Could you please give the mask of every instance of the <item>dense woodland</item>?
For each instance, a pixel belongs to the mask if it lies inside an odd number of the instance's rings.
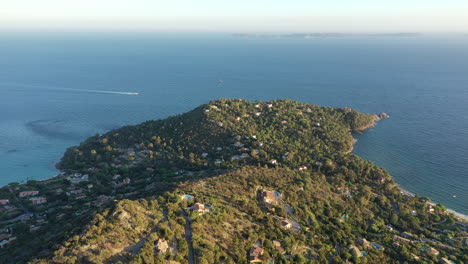
[[[287,100],[249,102],[244,100],[220,99],[199,107],[188,113],[158,121],[149,121],[137,126],[130,126],[92,137],[78,146],[68,149],[58,166],[64,174],[46,182],[29,182],[25,185],[13,184],[0,190],[0,199],[8,198],[35,215],[30,220],[18,222],[8,221],[12,216],[0,215],[0,227],[15,235],[17,240],[0,250],[0,263],[177,263],[346,263],[437,263],[443,261],[468,264],[468,248],[466,244],[466,225],[447,213],[442,205],[430,206],[427,198],[402,194],[387,171],[351,153],[354,140],[350,132],[368,128],[381,118],[374,115],[363,114],[348,108],[328,108]],[[39,190],[49,201],[44,206],[32,205],[15,198],[20,190]],[[40,229],[31,233],[31,227],[39,218],[48,220]],[[84,182],[71,182],[76,174],[90,175]],[[86,197],[78,199],[70,192],[85,189]],[[264,200],[265,192],[276,194],[270,200]]]

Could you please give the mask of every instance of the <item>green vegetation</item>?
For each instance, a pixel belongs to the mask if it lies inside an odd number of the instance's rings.
[[[149,121],[137,126],[130,126],[92,137],[78,146],[68,149],[59,165],[64,174],[45,182],[29,182],[24,185],[13,184],[0,190],[0,199],[8,199],[14,210],[0,214],[0,231],[17,238],[0,250],[0,263],[30,262],[37,263],[247,263],[251,260],[268,263],[343,263],[347,260],[354,263],[435,263],[444,258],[460,263],[468,263],[468,249],[465,243],[466,227],[440,205],[431,207],[423,197],[403,195],[386,171],[350,153],[354,141],[349,131],[363,130],[373,125],[380,117],[360,113],[348,108],[328,108],[287,100],[260,102],[221,99],[199,107],[188,113],[163,120]],[[47,198],[47,203],[35,206],[25,198],[18,198],[19,191],[38,190],[40,196]],[[31,217],[15,221],[14,217],[27,214]]]

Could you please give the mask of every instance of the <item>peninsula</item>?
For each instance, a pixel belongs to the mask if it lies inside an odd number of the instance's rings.
[[[358,112],[353,109],[324,107],[288,100],[256,101],[252,102],[241,99],[219,99],[198,107],[188,113],[113,130],[103,135],[96,135],[76,146],[69,148],[57,166],[62,171],[59,176],[43,181],[30,181],[25,184],[13,183],[0,189],[0,263],[206,263],[439,263],[468,263],[467,223],[448,212],[443,205],[428,203],[430,199],[402,192],[387,171],[351,153],[354,140],[350,132],[369,128],[387,114],[371,115]]]

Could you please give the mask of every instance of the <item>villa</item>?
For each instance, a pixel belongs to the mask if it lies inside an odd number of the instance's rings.
[[[123,179],[123,184],[129,184],[131,182],[130,178],[127,177]]]
[[[24,197],[30,196],[34,196],[39,194],[39,191],[23,191],[19,193],[19,197],[23,198]]]
[[[282,220],[281,223],[281,227],[288,230],[292,228],[292,224],[289,220],[285,219],[287,220]]]
[[[413,238],[414,236],[414,235],[408,232],[402,232],[401,235],[402,237],[409,238]]]
[[[209,212],[209,210],[205,204],[199,203],[195,203],[191,208],[192,211],[197,212],[200,214],[207,213]]]
[[[354,256],[359,258],[363,256],[363,255],[359,249],[359,248],[354,245],[350,245],[352,246],[349,246],[349,248],[351,252]]]
[[[393,238],[393,240],[401,242],[407,244],[411,244],[412,242],[411,240],[404,238],[400,236],[395,235]]]
[[[280,241],[278,240],[274,240],[272,241],[275,248],[277,250],[282,254],[286,253],[285,252],[284,248],[282,246]]]
[[[356,242],[357,244],[365,249],[369,248],[370,247],[370,243],[367,239],[363,238],[360,238],[356,239]]]
[[[262,257],[264,253],[264,249],[262,248],[257,247],[252,249],[251,249],[249,253],[249,262],[252,263],[262,263],[263,261],[261,257]]]
[[[281,195],[279,192],[273,191],[264,191],[266,190],[262,191],[261,196],[263,200],[263,202],[268,203],[266,204],[276,203],[278,202]]]
[[[428,254],[432,255],[436,255],[436,256],[440,254],[441,253],[437,250],[431,247],[429,247],[423,250]]]
[[[32,204],[35,205],[43,204],[47,202],[47,199],[43,197],[33,197],[35,198],[30,198],[30,201],[32,201]]]

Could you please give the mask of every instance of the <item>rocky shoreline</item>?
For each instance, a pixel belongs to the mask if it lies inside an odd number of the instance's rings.
[[[365,131],[377,125],[377,122],[383,119],[389,118],[390,117],[387,113],[383,112],[382,113],[378,115],[374,115],[375,119],[372,123],[367,126],[361,127],[357,129],[353,130],[349,132],[361,134]],[[457,218],[462,221],[467,222],[468,222],[468,215],[461,213],[449,208],[447,208],[447,212],[451,213]],[[410,194],[408,195],[414,196],[415,194],[406,190],[399,185],[397,184],[398,187],[401,191],[401,193]],[[354,146],[358,140],[354,139],[353,145],[348,153],[349,153],[353,152],[354,148]],[[426,202],[429,204],[435,205],[435,203],[431,202]]]

